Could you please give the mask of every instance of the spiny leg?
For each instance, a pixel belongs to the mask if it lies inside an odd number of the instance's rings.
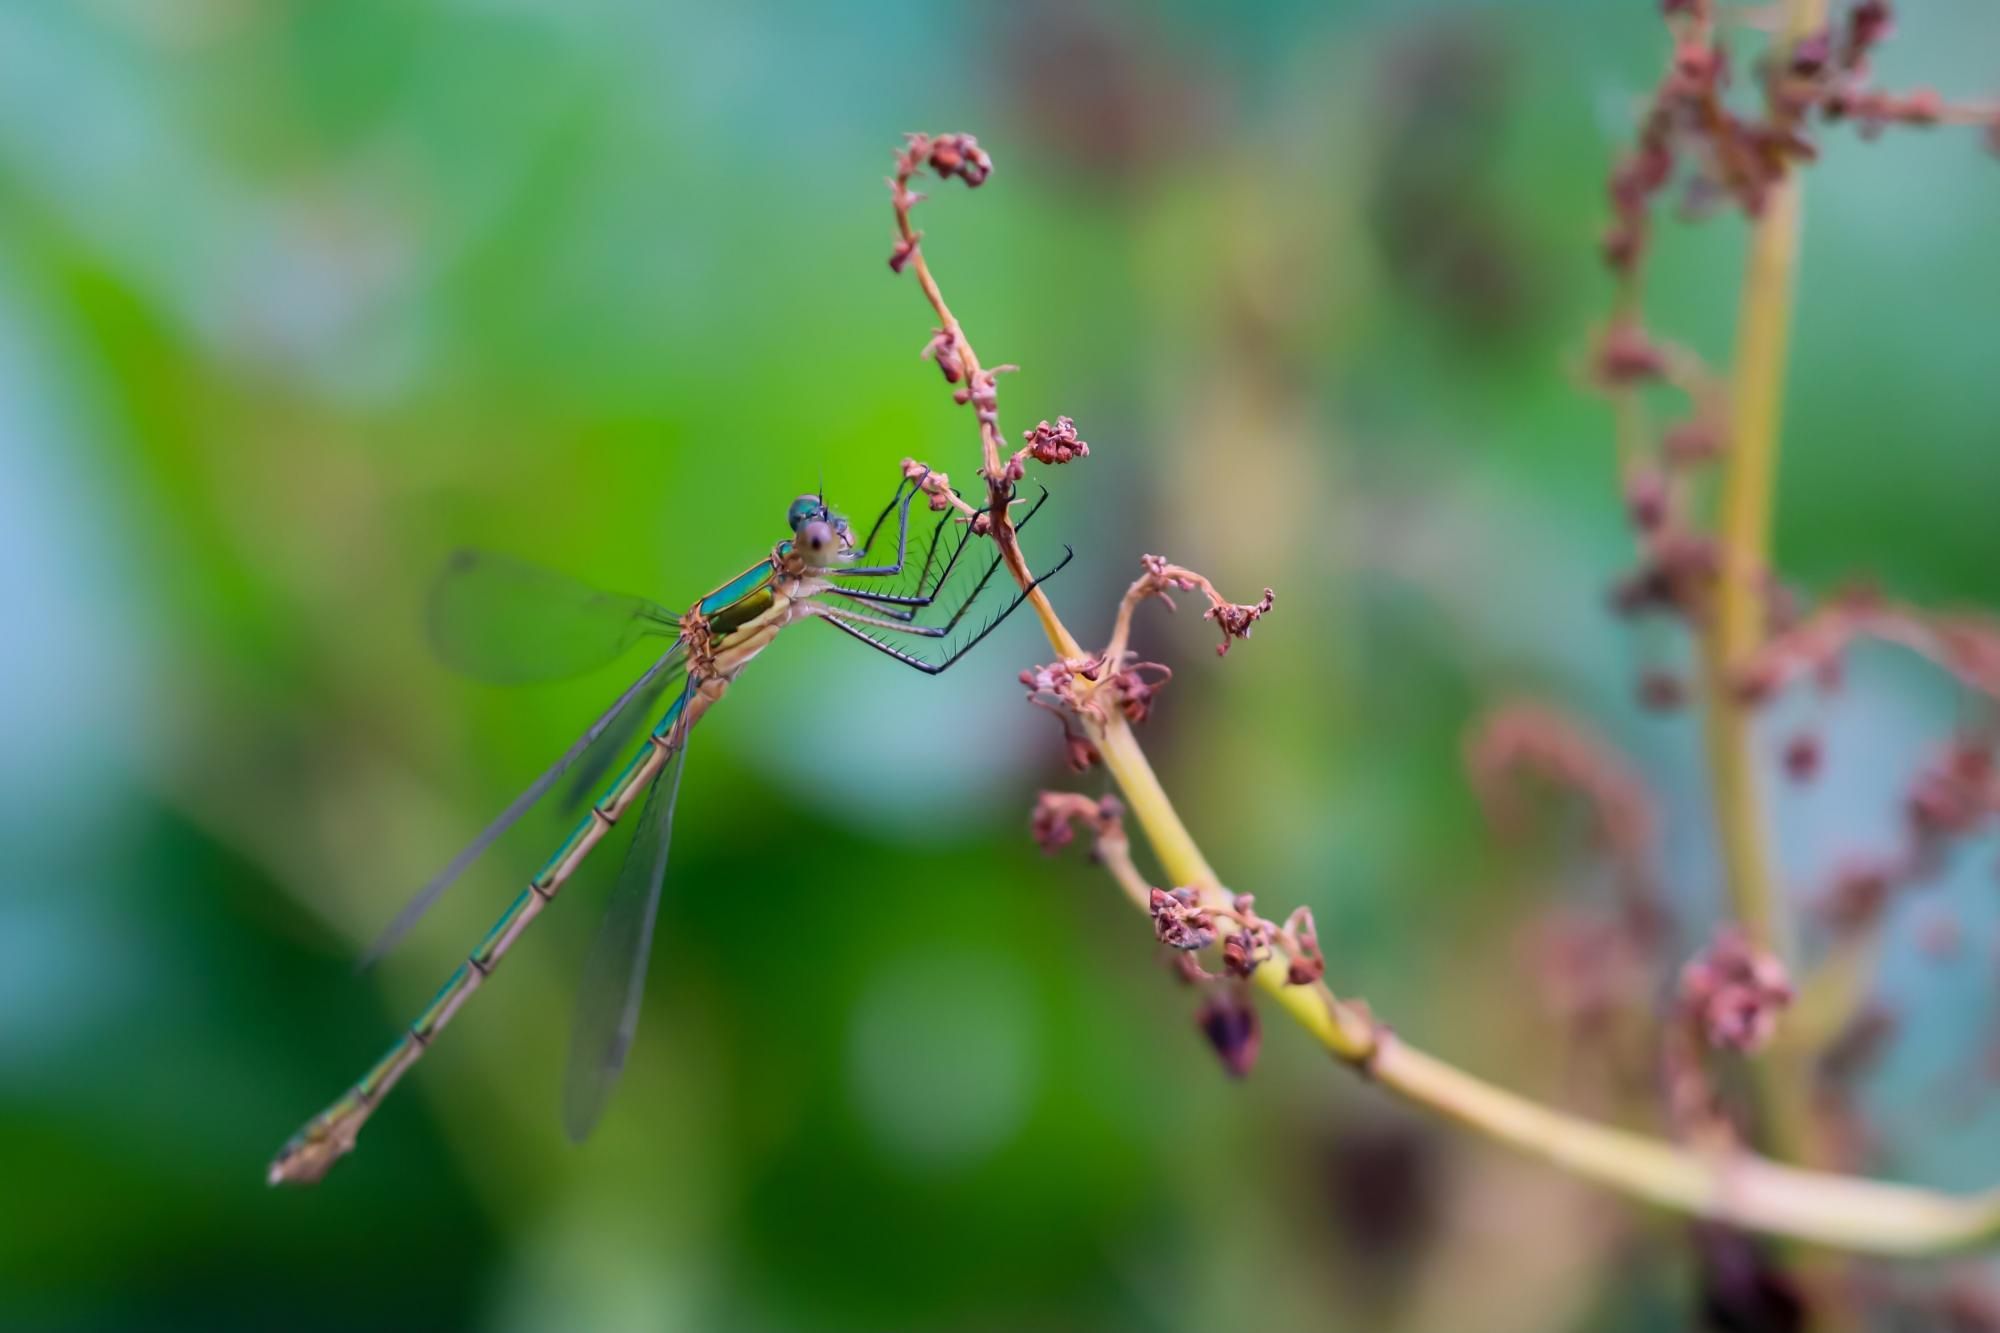
[[[920,486],[918,479],[905,476],[899,484],[891,499],[871,526],[869,533],[858,553],[864,557],[872,547],[874,541],[889,514],[895,510],[904,497],[904,489],[914,484]],[[923,475],[928,476],[928,470]]]
[[[921,488],[921,478],[906,478],[889,506],[898,512],[897,554],[892,565],[851,567],[844,569],[841,573],[878,577],[898,575],[902,572],[906,557],[910,505]],[[875,538],[888,513],[886,509],[873,526],[862,550],[864,554],[871,549]],[[926,478],[930,475],[927,469],[921,476]]]
[[[972,606],[976,604],[987,586],[1004,563],[1004,557],[996,555],[978,580],[941,625],[918,625],[913,622],[922,608],[903,610],[890,606],[877,608],[872,605],[874,599],[862,593],[841,591],[831,594],[851,601],[858,600],[869,606],[867,613],[860,610],[840,612],[847,619],[858,624],[870,624],[916,636],[935,639],[947,637]]]
[[[1073,557],[1073,551],[1066,546],[1063,558],[1019,593],[1000,614],[967,641],[936,662],[930,661],[871,634],[856,617],[816,604],[807,604],[806,611],[825,620],[836,628],[905,665],[930,675],[941,674],[989,635],[1028,599],[1029,594],[1062,570]],[[875,622],[898,632],[908,632],[903,626],[884,622]]]
[[[853,600],[874,604],[878,609],[877,613],[906,623],[914,620],[918,611],[936,602],[972,535],[971,526],[967,525],[962,531],[959,543],[928,592],[923,591],[931,558],[927,556],[924,573],[920,574],[917,594],[888,594],[859,589],[837,588],[834,595]],[[1044,487],[1026,514],[1014,523],[1016,531],[1024,529],[1047,500],[1050,493]],[[981,578],[967,604],[976,597],[1000,562],[998,557]],[[895,607],[912,608],[906,611],[891,610]],[[975,516],[988,511],[983,508],[974,512]],[[835,577],[848,572],[835,570]],[[938,538],[933,534],[933,550]]]

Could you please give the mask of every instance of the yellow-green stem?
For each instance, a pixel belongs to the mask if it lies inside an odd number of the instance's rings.
[[[1799,172],[1794,171],[1775,184],[1753,229],[1741,298],[1731,384],[1729,446],[1723,470],[1718,518],[1719,568],[1709,626],[1702,643],[1706,742],[1718,839],[1731,911],[1755,942],[1784,956],[1791,954],[1787,914],[1771,870],[1749,713],[1736,688],[1736,671],[1763,640],[1781,413],[1801,212]],[[1824,24],[1825,0],[1787,0],[1781,40],[1788,42]]]

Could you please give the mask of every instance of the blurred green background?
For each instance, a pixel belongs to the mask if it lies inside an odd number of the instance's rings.
[[[598,1137],[573,1149],[556,1117],[570,999],[602,879],[572,889],[316,1191],[267,1190],[269,1153],[376,1057],[542,857],[563,821],[530,819],[373,975],[351,965],[403,898],[570,740],[623,678],[509,692],[453,678],[427,654],[419,608],[445,551],[470,542],[682,605],[768,548],[799,491],[872,514],[908,453],[970,478],[974,425],[918,358],[931,324],[915,285],[889,275],[888,155],[905,129],[975,130],[998,166],[978,193],[943,185],[919,213],[933,264],[984,357],[1023,367],[1001,383],[1006,427],[1072,414],[1093,455],[1057,474],[1030,553],[1079,552],[1052,595],[1080,636],[1099,638],[1141,551],[1163,552],[1279,609],[1223,663],[1194,613],[1146,612],[1138,645],[1178,673],[1144,739],[1208,855],[1267,910],[1315,909],[1337,988],[1367,995],[1403,1034],[1506,1084],[1561,1100],[1565,1062],[1519,945],[1537,913],[1605,890],[1585,858],[1496,848],[1463,785],[1457,750],[1470,719],[1518,690],[1559,697],[1632,752],[1668,811],[1668,862],[1692,940],[1718,902],[1691,719],[1641,714],[1632,675],[1686,647],[1611,621],[1602,591],[1628,558],[1605,411],[1576,373],[1608,292],[1595,256],[1605,172],[1665,54],[1653,4],[669,5],[483,0],[0,2],[0,1325],[10,1329],[1550,1329],[1685,1328],[1692,1298],[1680,1230],[1409,1113],[1335,1070],[1275,1017],[1251,1080],[1225,1081],[1130,910],[1079,856],[1044,862],[1025,834],[1034,790],[1069,783],[1053,724],[1021,703],[1015,673],[1048,653],[1025,616],[937,681],[812,628],[781,640],[702,728],[684,790],[668,901],[638,1051]],[[2000,170],[1969,135],[1833,136],[1811,182],[1777,547],[1808,589],[1863,571],[1926,603],[1996,599]],[[1871,1085],[1882,1173],[1961,1189],[2000,1178],[2000,1130],[1979,1068],[1994,1040],[1992,848],[1975,849],[1890,923],[1882,983],[1907,1032]],[[1838,859],[1893,836],[1899,788],[1959,705],[1896,656],[1866,655],[1828,717],[1829,776],[1776,802],[1787,869],[1804,896]],[[1655,328],[1726,357],[1742,226],[1666,227],[1649,294]],[[1906,16],[1882,79],[1974,93],[1992,80],[2000,12],[1983,0],[1937,0]],[[1967,941],[1945,960],[1911,943],[1941,913]]]

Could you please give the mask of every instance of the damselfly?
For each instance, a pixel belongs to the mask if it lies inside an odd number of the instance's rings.
[[[369,962],[386,952],[483,852],[576,768],[572,787],[595,785],[670,687],[680,685],[634,754],[553,855],[385,1056],[282,1148],[268,1170],[269,1183],[313,1183],[352,1147],[367,1118],[615,824],[638,805],[639,824],[588,957],[578,999],[563,1105],[566,1131],[580,1141],[597,1123],[634,1039],[689,732],[755,656],[789,625],[816,618],[917,670],[937,675],[958,660],[1024,602],[1031,589],[1066,565],[1071,554],[1009,600],[986,624],[960,634],[959,625],[1001,568],[1001,557],[972,561],[954,581],[975,529],[949,509],[938,518],[918,564],[910,563],[910,507],[929,479],[921,473],[906,478],[862,542],[818,495],[801,496],[786,513],[791,534],[762,559],[676,616],[649,600],[603,593],[545,570],[490,554],[463,551],[452,560],[433,593],[430,612],[433,640],[448,663],[480,676],[514,682],[556,678],[607,664],[651,635],[671,643],[555,763],[413,897],[367,954]],[[870,564],[870,551],[893,513],[896,521],[895,558]],[[1023,527],[1047,494],[1014,523]]]

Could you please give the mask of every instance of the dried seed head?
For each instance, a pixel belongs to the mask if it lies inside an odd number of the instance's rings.
[[[1717,422],[1698,417],[1677,422],[1664,432],[1661,443],[1662,451],[1669,462],[1680,467],[1700,466],[1714,461],[1724,451],[1724,435]]]
[[[959,177],[969,187],[976,187],[983,183],[991,173],[993,165],[989,155],[981,148],[973,135],[960,133],[940,136],[928,143],[928,165],[941,178]]]
[[[1160,663],[1141,662],[1132,664],[1108,676],[1101,688],[1108,692],[1127,721],[1135,725],[1144,722],[1149,716],[1155,698],[1172,679],[1172,671]],[[1158,673],[1154,678],[1148,679],[1146,672]]]
[[[1053,856],[1070,844],[1074,836],[1071,814],[1065,799],[1069,793],[1042,792],[1031,812],[1031,835],[1044,854]]]
[[[1807,783],[1818,775],[1823,761],[1823,745],[1818,735],[1810,731],[1797,733],[1786,744],[1783,751],[1783,762],[1786,773],[1794,782]]]
[[[1267,587],[1257,603],[1244,605],[1224,603],[1212,606],[1204,613],[1204,617],[1213,620],[1221,631],[1223,637],[1216,650],[1219,656],[1226,655],[1232,639],[1248,639],[1255,623],[1271,610],[1274,602],[1274,591]]]
[[[958,384],[964,379],[965,371],[955,338],[946,330],[937,329],[921,355],[936,362],[947,383]]]
[[[1184,888],[1171,891],[1156,888],[1151,891],[1149,908],[1158,940],[1172,949],[1194,951],[1208,947],[1216,941],[1212,918],[1198,904],[1192,891]]]
[[[1670,492],[1665,478],[1656,468],[1646,467],[1635,470],[1627,480],[1625,494],[1628,516],[1635,527],[1642,533],[1658,532],[1669,516]]]
[[[1753,947],[1739,928],[1727,927],[1718,932],[1707,948],[1682,967],[1677,997],[1681,1011],[1696,1023],[1711,1046],[1745,1052],[1759,1050],[1774,1033],[1778,1015],[1790,1002],[1794,994],[1783,965],[1773,955]]]
[[[1599,342],[1596,358],[1596,370],[1600,382],[1612,386],[1631,385],[1660,379],[1666,372],[1666,356],[1636,323],[1621,322],[1607,331]]]
[[[1045,853],[1053,856],[1073,841],[1075,824],[1081,823],[1088,826],[1098,847],[1108,842],[1124,842],[1125,834],[1122,821],[1123,807],[1116,797],[1107,794],[1095,802],[1075,792],[1042,791],[1031,812],[1031,835]]]
[[[1687,688],[1683,679],[1672,672],[1653,668],[1641,673],[1638,683],[1638,696],[1641,706],[1651,711],[1666,712],[1677,710],[1686,704]]]
[[[1818,905],[1818,912],[1837,933],[1851,935],[1872,927],[1876,923],[1902,876],[1899,868],[1883,860],[1854,858],[1835,868],[1828,889]]]
[[[1059,416],[1053,427],[1046,419],[1032,429],[1024,432],[1023,437],[1027,442],[1026,453],[1045,465],[1060,465],[1089,455],[1089,446],[1079,438],[1073,420],[1066,416]]]
[[[1260,1022],[1254,1005],[1233,986],[1214,988],[1205,996],[1196,1016],[1198,1026],[1230,1076],[1240,1078],[1247,1076],[1255,1066],[1261,1043]]]

